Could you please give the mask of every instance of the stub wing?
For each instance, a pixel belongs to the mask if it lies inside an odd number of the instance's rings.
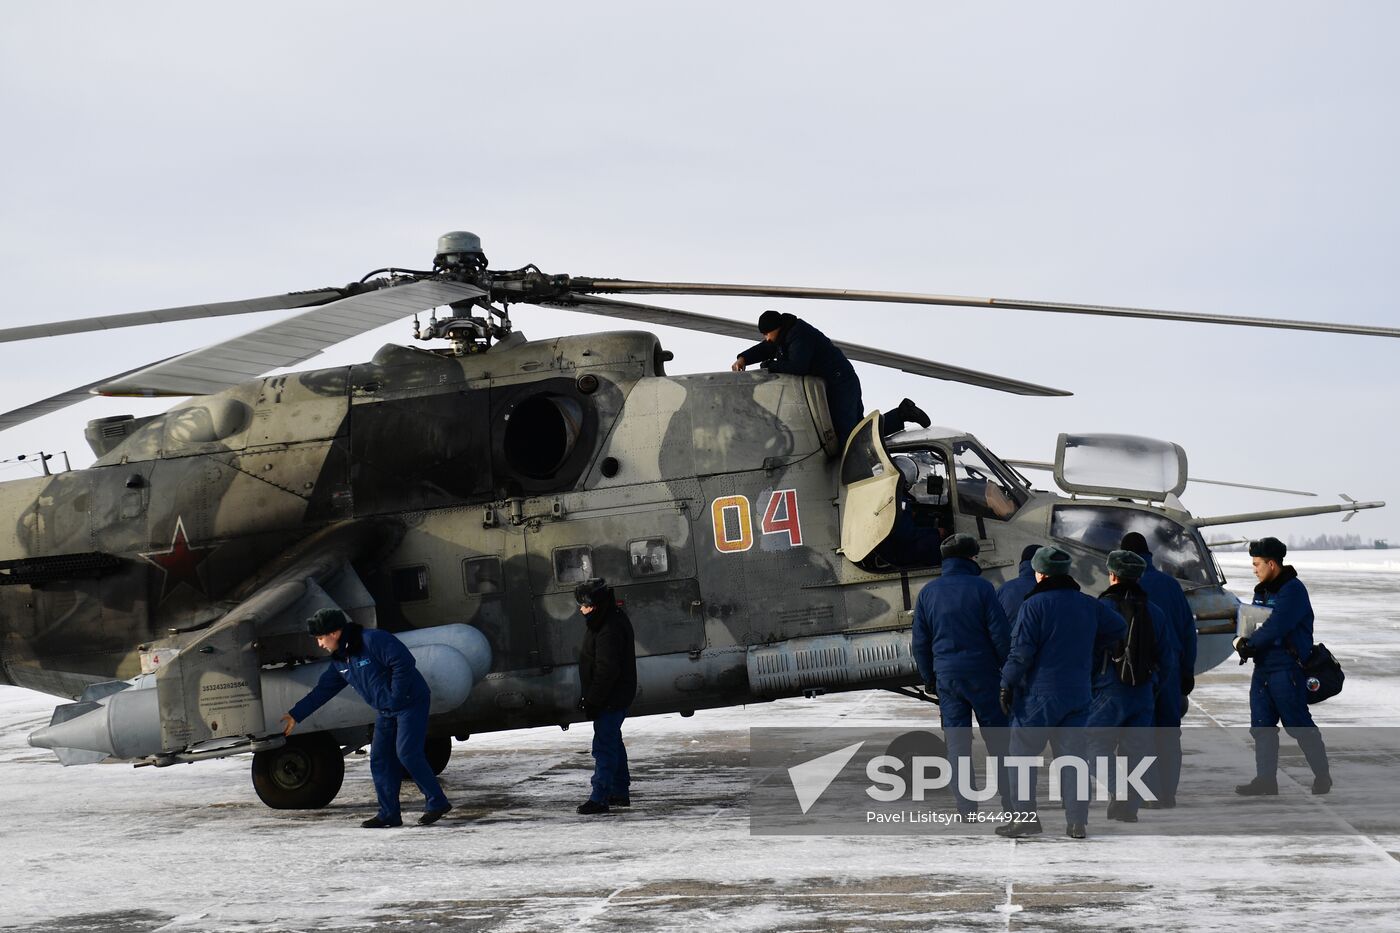
[[[268,711],[264,699],[262,663],[269,645],[280,639],[300,638],[302,655],[313,649],[307,644],[302,621],[319,608],[336,606],[367,626],[374,625],[373,603],[351,564],[383,544],[386,530],[377,522],[349,522],[312,536],[272,563],[276,570],[250,583],[248,595],[215,623],[191,632],[179,632],[142,648],[148,673],[101,696],[58,707],[49,726],[30,734],[30,745],[54,749],[65,763],[80,763],[102,757],[135,758],[172,755],[211,742],[234,743],[233,751],[249,750],[237,745],[267,734],[269,718],[273,723],[286,707]]]

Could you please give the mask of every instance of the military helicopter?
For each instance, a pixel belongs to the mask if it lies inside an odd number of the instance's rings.
[[[582,632],[571,590],[589,576],[608,577],[635,621],[640,680],[633,715],[694,710],[835,691],[908,688],[919,680],[909,647],[912,598],[939,569],[890,547],[897,515],[939,535],[967,531],[982,540],[981,565],[994,582],[1014,576],[1023,545],[1053,541],[1074,555],[1080,582],[1104,584],[1103,557],[1128,530],[1144,533],[1160,566],[1180,581],[1197,616],[1202,671],[1224,659],[1240,613],[1198,529],[1213,524],[1377,508],[1379,501],[1195,518],[1176,499],[1188,480],[1185,452],[1168,442],[1108,435],[1062,434],[1054,465],[1001,460],[970,434],[949,428],[888,431],[878,410],[843,438],[834,431],[821,379],[754,370],[667,375],[668,353],[652,333],[629,331],[528,340],[512,325],[512,304],[552,306],[754,340],[752,325],[601,294],[733,295],[979,306],[1396,336],[1397,329],[1094,306],[865,291],[621,280],[490,269],[478,236],[457,231],[440,238],[432,270],[378,269],[347,287],[2,330],[0,341],[273,309],[306,309],[282,322],[0,415],[0,430],[94,395],[189,396],[161,415],[95,419],[85,433],[97,459],[91,467],[0,483],[0,644],[0,681],[69,699],[29,739],[69,765],[115,759],[159,767],[251,752],[256,793],[271,808],[319,808],[340,791],[344,755],[365,745],[374,713],[346,692],[284,739],[276,720],[315,680],[326,662],[302,626],[311,611],[335,605],[360,623],[401,633],[433,690],[429,756],[440,771],[456,739],[477,732],[578,722],[577,658]],[[366,363],[266,377],[350,336],[412,315],[422,347],[387,345]],[[1021,395],[1066,395],[1066,391],[844,342],[848,358]],[[1064,495],[1035,489],[1017,467],[1051,468]]]

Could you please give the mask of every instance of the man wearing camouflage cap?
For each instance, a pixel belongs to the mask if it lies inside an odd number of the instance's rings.
[[[1242,665],[1248,659],[1255,661],[1250,691],[1251,733],[1255,743],[1256,777],[1247,784],[1236,786],[1236,793],[1246,796],[1277,795],[1278,727],[1279,721],[1299,745],[1314,774],[1311,793],[1318,795],[1329,793],[1332,783],[1326,748],[1309,711],[1307,701],[1307,676],[1301,665],[1312,653],[1314,616],[1307,591],[1292,566],[1283,564],[1287,549],[1279,539],[1267,537],[1249,544],[1254,572],[1259,582],[1254,591],[1253,605],[1270,607],[1269,618],[1247,637],[1237,637],[1234,644]]]
[[[1069,573],[1073,557],[1058,547],[1041,547],[1031,559],[1038,582],[1021,607],[1013,627],[1010,650],[1001,675],[1000,705],[1011,717],[1010,756],[1039,756],[1048,741],[1055,757],[1070,756],[1087,759],[1084,730],[1091,701],[1091,670],[1096,653],[1122,639],[1126,629],[1123,619],[1107,605],[1083,593]],[[1022,797],[1018,787],[1016,811],[1033,815],[998,826],[997,834],[1014,838],[1041,832],[1036,806],[1035,769],[1031,770],[1028,796]],[[1082,840],[1087,834],[1088,799],[1079,793],[1078,782],[1072,778],[1065,783],[1067,836]]]
[[[378,714],[373,731],[370,766],[378,802],[378,813],[360,825],[373,829],[402,826],[399,794],[404,770],[414,780],[426,799],[418,824],[430,826],[453,808],[426,758],[425,745],[431,693],[409,649],[393,633],[363,628],[339,609],[327,608],[319,610],[307,621],[307,631],[331,657],[331,662],[311,692],[280,718],[286,735],[349,685]]]
[[[977,539],[966,533],[954,533],[941,543],[941,574],[922,588],[915,607],[912,635],[912,650],[927,692],[939,702],[957,808],[964,818],[976,810],[977,804],[963,794],[959,775],[970,762],[972,717],[975,713],[990,755],[1002,762],[1006,756],[1007,718],[998,704],[998,675],[1009,648],[1009,624],[991,583],[981,577],[981,568],[974,560],[980,549]],[[1004,808],[1011,811],[1013,804],[1011,784],[1004,770],[997,777]],[[971,774],[961,780],[971,786]]]
[[[1113,550],[1106,559],[1110,585],[1099,598],[1124,618],[1126,634],[1117,651],[1104,651],[1097,659],[1094,670],[1093,697],[1088,716],[1090,757],[1107,759],[1109,784],[1113,794],[1107,810],[1109,819],[1135,823],[1141,800],[1136,793],[1117,786],[1116,763],[1121,751],[1131,774],[1154,749],[1153,720],[1155,703],[1154,686],[1164,670],[1176,677],[1172,656],[1176,646],[1164,612],[1153,602],[1139,582],[1148,566],[1144,558],[1131,550]]]

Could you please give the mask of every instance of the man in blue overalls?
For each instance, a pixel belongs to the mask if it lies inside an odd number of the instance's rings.
[[[424,811],[417,821],[421,825],[433,824],[452,809],[426,757],[425,744],[430,702],[430,690],[408,648],[391,633],[360,627],[339,609],[320,609],[307,621],[307,629],[321,648],[331,653],[331,662],[314,688],[281,719],[286,735],[348,685],[377,713],[371,748],[371,772],[378,802],[378,813],[360,825],[372,829],[402,826],[399,796],[403,770],[407,772],[425,796]]]
[[[997,597],[1007,618],[1014,622],[1021,605],[1036,585],[1036,576],[1031,564],[1032,558],[1040,546],[1035,544],[1031,544],[1024,547],[1021,553],[1017,576],[1003,583],[996,591]]]
[[[758,328],[763,340],[739,354],[730,369],[741,372],[749,365],[761,364],[769,372],[821,377],[824,381],[828,406],[839,444],[844,446],[851,431],[864,417],[861,383],[848,358],[825,334],[793,314],[767,310],[759,317]],[[893,410],[886,413],[882,434],[900,430],[906,421],[927,428],[931,422],[926,414],[906,398]]]
[[[1139,554],[1126,550],[1114,550],[1107,557],[1110,586],[1099,597],[1124,618],[1128,630],[1118,653],[1104,652],[1096,665],[1093,683],[1093,698],[1088,717],[1090,754],[1097,764],[1100,758],[1108,760],[1107,774],[1113,793],[1107,813],[1109,819],[1135,823],[1142,799],[1129,788],[1115,787],[1118,753],[1125,757],[1130,774],[1153,750],[1154,686],[1164,670],[1176,676],[1171,662],[1176,643],[1167,629],[1164,614],[1138,583],[1148,564]]]
[[[1249,544],[1254,572],[1259,582],[1254,591],[1253,605],[1272,608],[1269,618],[1251,635],[1234,640],[1241,664],[1252,657],[1254,666],[1250,692],[1251,734],[1255,742],[1256,776],[1250,782],[1236,787],[1236,793],[1244,796],[1277,795],[1278,729],[1279,720],[1299,745],[1314,774],[1312,794],[1328,794],[1332,785],[1326,748],[1309,711],[1307,701],[1307,677],[1301,665],[1312,653],[1314,617],[1308,594],[1292,565],[1283,565],[1287,547],[1276,538],[1267,537]]]
[[[1009,656],[1002,670],[1000,698],[1003,711],[1011,716],[1010,754],[1013,758],[1039,756],[1049,740],[1055,757],[1076,757],[1088,763],[1085,730],[1091,699],[1091,673],[1094,657],[1104,648],[1122,639],[1126,629],[1123,619],[1106,604],[1083,593],[1069,573],[1072,562],[1071,554],[1049,545],[1038,549],[1031,561],[1038,582],[1021,607],[1013,626]],[[1036,809],[1035,769],[1031,769],[1028,796],[1017,791],[1017,813],[1036,814],[997,826],[997,834],[1014,838],[1038,833],[1042,830]],[[1068,837],[1082,839],[1087,835],[1088,798],[1079,793],[1078,781],[1071,776],[1064,802]]]
[[[916,604],[912,629],[912,651],[929,695],[939,702],[957,809],[964,820],[977,810],[977,804],[961,792],[961,785],[971,788],[972,717],[975,711],[989,754],[1001,763],[1007,754],[1007,718],[998,703],[999,672],[1009,649],[1009,623],[996,598],[994,586],[981,577],[981,569],[974,559],[981,549],[977,539],[966,533],[955,533],[941,543],[941,574],[922,588]],[[1012,811],[1014,802],[1010,782],[1003,768],[996,777],[1004,810]]]
[[[1119,548],[1138,554],[1146,561],[1146,569],[1139,582],[1149,599],[1160,610],[1167,637],[1172,643],[1164,655],[1157,676],[1154,700],[1153,733],[1157,760],[1147,773],[1146,783],[1158,800],[1143,803],[1147,809],[1175,808],[1182,760],[1180,725],[1188,704],[1186,698],[1194,688],[1194,671],[1197,655],[1197,634],[1194,615],[1178,580],[1156,567],[1144,535],[1132,531],[1122,538]]]

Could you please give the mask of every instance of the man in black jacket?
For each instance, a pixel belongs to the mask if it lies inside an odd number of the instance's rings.
[[[829,411],[840,442],[844,444],[852,429],[862,420],[864,413],[860,380],[843,351],[816,328],[792,314],[768,310],[759,317],[758,328],[765,338],[738,356],[731,369],[740,372],[750,365],[761,363],[769,372],[821,377],[824,381]],[[901,430],[906,421],[929,427],[929,417],[906,398],[892,411],[885,413],[882,434]]]
[[[593,578],[577,585],[574,595],[587,624],[578,661],[582,693],[580,707],[594,726],[592,749],[595,764],[590,798],[577,808],[578,813],[588,815],[608,812],[611,806],[626,807],[630,805],[630,780],[626,751],[621,734],[621,727],[637,691],[637,680],[634,633],[629,618],[615,600],[612,589],[602,578]]]

